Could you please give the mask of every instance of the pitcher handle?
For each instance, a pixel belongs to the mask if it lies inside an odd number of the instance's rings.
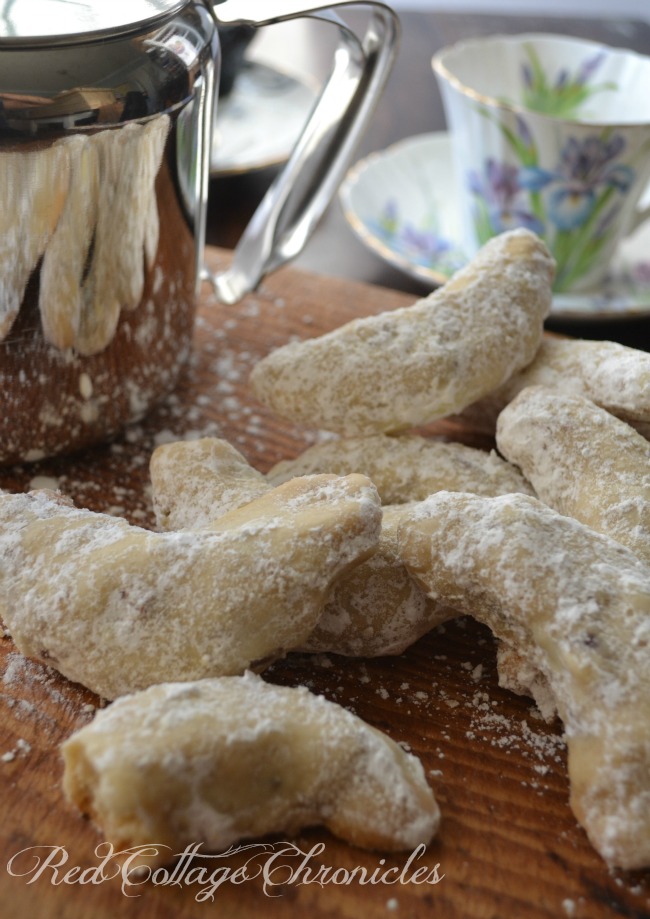
[[[363,133],[389,74],[397,52],[399,24],[396,14],[388,7],[373,0],[357,3],[346,0],[330,0],[325,10],[322,3],[305,0],[224,0],[212,4],[212,12],[219,25],[264,25],[306,16],[335,23],[340,31],[333,69],[285,167],[271,185],[252,217],[237,246],[229,269],[211,277],[219,299],[231,305],[257,287],[264,276],[296,256],[301,251],[334,195],[350,164],[358,141]],[[367,5],[373,12],[362,40],[329,7]],[[269,17],[270,6],[276,12]]]

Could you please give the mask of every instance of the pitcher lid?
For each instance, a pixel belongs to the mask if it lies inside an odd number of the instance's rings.
[[[107,34],[117,34],[137,28],[173,13],[187,5],[190,0],[12,0],[14,2],[2,4],[0,8],[0,44],[13,46],[55,43],[74,43]]]

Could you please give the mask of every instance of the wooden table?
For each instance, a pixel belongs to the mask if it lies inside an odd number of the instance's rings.
[[[469,13],[405,11],[400,12],[402,35],[400,53],[373,120],[359,148],[359,157],[410,136],[445,129],[445,118],[439,93],[430,66],[431,57],[436,50],[463,38],[489,34],[534,31],[556,32],[584,37],[650,54],[650,24],[626,19],[592,20],[586,17],[561,19],[540,16],[482,15]],[[426,292],[423,286],[382,261],[362,245],[346,222],[338,202],[334,202],[311,240],[294,265],[327,275],[365,281],[418,295]],[[232,248],[248,218],[274,175],[273,170],[212,182],[207,240],[212,244]],[[548,324],[550,328],[581,337],[615,340],[636,347],[650,347],[650,319],[641,319],[610,322]],[[322,23],[312,22],[309,27],[314,37],[314,55],[310,63],[312,72],[320,78],[326,75],[330,60],[332,28]],[[287,48],[286,67],[291,66],[291,48]],[[358,15],[347,14],[350,21],[362,21]]]
[[[313,870],[366,868],[368,875],[394,869],[390,881],[408,865],[408,854],[388,856],[356,850],[318,829],[305,830],[296,837],[265,840],[271,847],[257,862],[284,848],[285,882],[264,891],[262,877],[241,884],[223,883],[211,902],[196,902],[204,886],[195,881],[182,887],[149,884],[121,891],[120,878],[84,886],[64,881],[65,869],[90,870],[100,863],[102,836],[62,798],[59,743],[89,720],[101,700],[42,665],[22,658],[7,635],[0,642],[0,778],[2,790],[0,845],[0,914],[3,919],[102,919],[137,915],[146,919],[194,919],[205,916],[248,919],[261,915],[283,919],[388,919],[393,916],[411,919],[605,919],[650,917],[650,872],[609,871],[588,841],[569,808],[566,754],[560,723],[544,724],[530,700],[502,690],[497,683],[494,642],[488,630],[463,618],[436,629],[398,657],[368,660],[292,654],[264,674],[269,680],[288,685],[302,684],[349,708],[419,756],[443,813],[438,837],[410,869],[426,866],[439,883],[412,883],[407,869],[403,883],[301,885],[285,881],[305,854],[323,848],[307,861]],[[121,515],[142,526],[154,524],[148,491],[148,458],[156,444],[186,436],[226,437],[262,472],[281,458],[297,454],[309,441],[311,433],[283,423],[253,400],[246,381],[254,361],[290,338],[316,335],[355,316],[408,305],[413,297],[401,292],[284,268],[235,309],[217,305],[209,289],[203,290],[196,332],[194,356],[177,390],[141,424],[133,425],[113,444],[70,457],[0,471],[0,486],[14,491],[41,486],[59,487],[82,506]],[[492,440],[442,422],[431,429],[487,449]],[[60,869],[35,876],[37,853],[42,860],[55,846]],[[233,872],[247,856],[232,855],[217,862]],[[211,250],[208,255],[212,269],[227,261],[223,252]]]
[[[439,835],[416,865],[438,870],[438,884],[313,885],[283,884],[264,891],[262,879],[219,887],[213,901],[197,902],[201,885],[143,887],[122,892],[119,879],[84,886],[61,879],[67,867],[94,868],[101,836],[62,799],[59,743],[88,720],[100,700],[39,664],[24,660],[7,636],[0,640],[0,763],[2,828],[0,832],[0,916],[4,919],[95,919],[136,915],[151,919],[187,919],[205,916],[334,919],[359,916],[458,919],[605,919],[650,917],[650,873],[607,870],[569,810],[565,752],[560,724],[543,724],[530,702],[498,687],[493,640],[486,629],[465,618],[434,631],[397,658],[366,660],[292,654],[265,674],[268,679],[288,685],[304,684],[349,708],[419,755],[441,806],[443,820]],[[219,436],[230,440],[263,472],[281,458],[297,454],[309,441],[309,434],[281,422],[252,399],[246,382],[253,361],[291,336],[313,336],[352,317],[406,305],[423,289],[367,252],[355,238],[334,204],[298,264],[318,274],[283,269],[236,309],[218,306],[207,289],[203,290],[193,359],[177,391],[141,424],[132,426],[114,444],[79,455],[0,471],[0,487],[16,490],[42,485],[59,486],[82,506],[123,515],[138,525],[153,526],[146,468],[155,444],[188,436]],[[598,37],[650,51],[650,28],[633,23],[604,24],[447,14],[403,13],[402,53],[359,155],[413,134],[441,129],[445,121],[428,63],[433,50],[463,35],[540,28]],[[273,175],[261,173],[212,183],[209,242],[230,248]],[[290,841],[304,853],[321,844],[324,850],[310,859],[311,867],[403,869],[409,858],[355,850],[318,829],[308,829]],[[645,320],[574,330],[583,334],[642,344],[649,325]],[[30,854],[17,854],[34,846],[61,848],[66,867],[35,879]],[[487,449],[491,440],[445,424],[432,429]],[[224,252],[208,251],[212,268],[226,260]],[[223,863],[234,871],[244,856],[230,856]],[[296,866],[295,850],[284,862]],[[282,838],[268,841],[277,851]]]

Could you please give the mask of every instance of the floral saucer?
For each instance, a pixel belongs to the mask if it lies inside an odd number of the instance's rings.
[[[468,260],[461,247],[460,215],[454,201],[454,176],[451,143],[447,131],[416,136],[397,143],[384,151],[372,154],[353,166],[339,192],[345,216],[352,228],[362,241],[381,258],[413,278],[433,287],[443,283]],[[620,245],[609,275],[596,291],[555,294],[552,310],[553,318],[567,321],[624,319],[650,315],[650,221],[640,227]]]
[[[217,177],[254,171],[282,164],[290,154],[316,98],[316,89],[296,76],[288,74],[261,62],[251,60],[244,63],[229,94],[218,101],[216,124],[211,153],[211,176]]]

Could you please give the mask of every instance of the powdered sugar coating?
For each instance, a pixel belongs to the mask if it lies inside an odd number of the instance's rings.
[[[542,500],[561,513],[574,517],[598,531],[609,535],[629,548],[650,566],[650,442],[631,427],[584,397],[567,395],[542,386],[525,388],[500,414],[497,426],[497,443],[500,450],[509,460],[519,466]]]
[[[612,342],[545,337],[533,361],[492,393],[467,408],[461,417],[475,429],[494,432],[498,414],[525,387],[535,385],[550,387],[567,395],[584,396],[637,429],[646,437],[650,436],[650,353]]]
[[[454,615],[453,611],[441,607],[429,600],[405,569],[397,553],[395,531],[404,506],[383,508],[381,532],[373,552],[344,571],[332,586],[317,625],[300,650],[314,652],[331,652],[349,656],[377,656],[400,653],[433,627]],[[242,455],[225,441],[215,438],[205,438],[198,441],[172,443],[159,448],[153,454],[150,466],[154,504],[165,529],[172,523],[190,528],[211,525],[227,511],[248,503],[253,496],[272,491],[274,486],[248,464]]]
[[[436,626],[457,615],[456,611],[429,598],[406,570],[399,553],[397,531],[401,520],[412,512],[412,504],[383,507],[382,529],[377,547],[369,558],[354,566],[335,582],[318,624],[301,650],[312,652],[331,652],[348,656],[373,657],[399,654]]]
[[[159,529],[170,531],[210,525],[216,518],[269,491],[271,487],[263,475],[251,467],[239,451],[226,441],[218,438],[202,438],[197,440],[174,442],[157,447],[151,457],[149,469],[152,483],[153,505]]]
[[[202,841],[208,849],[222,850],[239,840],[274,833],[294,833],[306,826],[323,824],[338,836],[362,847],[408,851],[431,840],[439,825],[439,810],[418,760],[345,709],[304,689],[273,686],[248,672],[240,677],[227,677],[182,684],[161,684],[117,701],[62,745],[65,762],[64,790],[69,798],[83,811],[90,814],[117,848],[157,843],[170,849],[162,852],[162,862],[188,844]]]
[[[530,485],[514,466],[506,462],[493,451],[489,452],[470,447],[460,443],[408,434],[397,436],[379,434],[365,437],[352,437],[330,440],[315,444],[294,459],[281,461],[270,470],[266,477],[274,484],[280,484],[294,476],[327,472],[337,474],[357,472],[368,476],[376,486],[383,504],[388,505],[422,500],[438,490],[463,491],[490,496],[512,492],[533,493]]]
[[[130,525],[125,520],[67,506],[46,492],[0,496],[0,613],[22,653],[43,661],[108,699],[166,680],[187,680],[242,672],[251,665],[260,668],[305,641],[317,621],[331,583],[344,569],[376,547],[381,523],[381,510],[375,488],[363,477],[320,476],[298,480],[278,488],[245,507],[224,516],[208,530],[158,534]]]
[[[257,397],[275,411],[297,423],[350,435],[407,430],[460,410],[497,387],[532,360],[541,342],[543,322],[550,309],[554,263],[546,247],[534,234],[522,229],[505,233],[487,243],[470,264],[456,274],[447,284],[412,306],[353,321],[321,337],[286,345],[271,353],[254,368],[250,379]]]
[[[442,492],[419,504],[399,529],[400,551],[405,564],[431,596],[485,622],[497,636],[516,648],[547,680],[566,728],[572,808],[598,851],[608,863],[633,870],[650,864],[650,570],[627,548],[571,518],[560,515],[536,499],[518,494],[491,498]]]

